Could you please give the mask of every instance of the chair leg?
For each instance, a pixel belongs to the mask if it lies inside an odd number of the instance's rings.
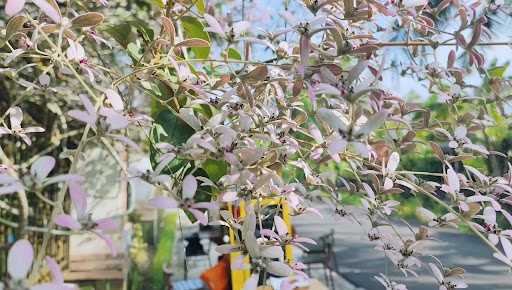
[[[338,265],[336,257],[336,255],[333,255],[334,270],[336,271],[337,274],[339,272]]]
[[[327,272],[329,268],[328,267],[324,262],[323,266],[324,270],[324,280],[327,285],[329,285],[329,281],[328,274]]]
[[[335,290],[333,275],[332,271],[333,270],[329,269],[330,286],[330,289]]]

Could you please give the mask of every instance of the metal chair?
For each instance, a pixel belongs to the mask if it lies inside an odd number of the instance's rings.
[[[324,272],[324,277],[326,282],[331,289],[334,289],[334,283],[333,278],[332,271],[338,271],[337,261],[335,255],[333,248],[335,240],[334,235],[334,231],[333,229],[328,233],[321,236],[317,239],[317,245],[310,247],[308,247],[309,251],[305,252],[305,256],[302,261],[307,267],[308,274],[311,274],[311,264],[321,264],[323,268]]]

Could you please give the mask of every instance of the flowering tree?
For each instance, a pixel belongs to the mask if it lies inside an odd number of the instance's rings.
[[[285,259],[283,249],[287,244],[307,248],[314,240],[293,236],[277,213],[268,228],[263,228],[264,209],[259,200],[270,197],[288,202],[292,215],[310,214],[323,215],[305,198],[313,195],[334,206],[332,210],[342,218],[351,218],[341,194],[363,194],[363,208],[371,228],[360,228],[405,276],[422,267],[429,268],[440,289],[465,288],[463,268],[444,268],[440,260],[422,256],[421,246],[437,228],[464,224],[494,251],[494,257],[512,268],[512,217],[507,210],[512,202],[512,172],[507,153],[496,151],[488,132],[506,127],[509,84],[501,71],[490,67],[483,50],[489,47],[508,45],[487,29],[497,14],[510,12],[509,7],[497,1],[421,0],[387,1],[285,1],[286,7],[302,6],[301,14],[287,9],[279,13],[266,13],[264,1],[251,1],[252,9],[231,7],[234,13],[225,13],[231,1],[104,1],[6,0],[3,18],[1,107],[0,146],[0,198],[17,200],[17,221],[1,221],[17,229],[17,242],[12,246],[7,273],[2,287],[13,289],[69,289],[51,257],[46,260],[53,274],[53,283],[34,285],[43,265],[49,239],[56,233],[95,232],[116,252],[108,235],[119,228],[114,218],[94,219],[88,211],[87,194],[80,185],[85,181],[77,166],[87,145],[95,143],[106,148],[119,162],[119,169],[127,173],[129,181],[142,180],[156,187],[159,193],[148,202],[159,209],[180,208],[201,224],[220,224],[237,232],[235,243],[218,247],[219,253],[241,252],[250,257],[251,276],[244,289],[255,289],[267,273],[288,277],[282,287],[292,287],[294,282],[305,278],[300,266]],[[417,211],[426,223],[405,236],[393,230],[392,216],[400,203],[395,197],[411,193],[431,200],[445,209],[441,216],[424,207]],[[398,70],[438,97],[435,103],[411,101],[389,88],[391,71]],[[119,146],[149,154],[154,169],[149,172],[128,172],[119,155]],[[439,171],[425,172],[401,166],[400,161],[423,151],[437,159]],[[29,200],[35,199],[52,206],[52,218],[42,226],[30,225]],[[25,238],[28,231],[44,232],[42,243],[34,252]],[[226,203],[240,204],[245,201],[245,218],[235,218],[226,209]],[[277,17],[285,20],[276,29],[259,29],[255,23]],[[374,277],[387,289],[406,289],[405,285],[382,276]],[[398,49],[405,60],[398,68],[389,53]],[[467,79],[479,77],[484,85],[477,87]],[[220,213],[220,220],[208,220],[215,211]],[[209,194],[200,198],[199,189]],[[491,166],[478,166],[482,160]],[[72,212],[65,202],[71,200]]]

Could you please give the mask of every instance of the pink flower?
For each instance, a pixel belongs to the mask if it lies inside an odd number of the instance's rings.
[[[372,188],[366,183],[361,183],[366,192],[368,196],[361,200],[364,207],[371,212],[376,211],[383,213],[386,215],[390,215],[401,202],[394,200],[389,200],[383,201],[376,196]]]
[[[497,222],[496,211],[493,207],[485,207],[482,215],[475,216],[484,220],[484,226],[474,223],[471,224],[480,231],[488,234],[488,240],[496,246],[500,241],[503,248],[507,251],[512,252],[512,244],[509,239],[512,239],[512,229],[505,230],[500,228]],[[509,219],[509,225],[512,221],[510,219],[510,215],[504,211],[502,211],[507,219]]]
[[[232,42],[238,39],[244,33],[250,29],[250,23],[246,21],[241,21],[236,23],[231,27],[224,29],[220,23],[212,16],[208,14],[203,14],[204,18],[208,25],[204,30],[210,32],[217,34],[221,37],[227,39],[228,42]]]
[[[460,182],[458,174],[453,169],[450,165],[447,166],[449,166],[446,172],[445,182],[447,182],[441,186],[441,190],[442,190],[451,195],[452,199],[458,201],[461,195],[460,192]]]
[[[107,89],[105,94],[111,105],[111,107],[100,106],[98,111],[87,96],[83,94],[79,95],[85,109],[86,110],[70,110],[68,113],[69,116],[75,119],[85,123],[95,129],[99,127],[104,131],[109,133],[112,131],[123,129],[132,123],[136,123],[142,125],[150,122],[152,119],[144,115],[137,115],[130,112],[124,112],[124,105],[120,96],[114,90]],[[118,138],[122,136],[107,134],[116,139],[126,144],[126,141]],[[128,144],[132,147],[138,147],[131,144]]]
[[[437,128],[436,131],[444,135],[448,138],[449,142],[448,144],[450,148],[457,149],[457,148],[466,149],[477,152],[484,155],[488,155],[489,151],[485,147],[481,145],[472,143],[471,139],[467,138],[467,128],[463,126],[459,126],[455,128],[453,136],[446,130],[441,128]]]
[[[89,37],[96,42],[97,45],[101,45],[102,43],[109,47],[110,48],[112,48],[111,44],[106,40],[100,36],[98,34],[95,28],[96,27],[91,27],[84,29],[84,31],[87,35]]]
[[[461,278],[462,275],[460,275],[456,272],[450,271],[445,271],[445,269],[441,267],[441,271],[434,263],[429,263],[430,268],[439,285],[439,290],[450,290],[463,288],[467,288],[468,286]]]
[[[110,89],[105,90],[105,95],[111,106],[112,107],[106,107],[104,106],[100,107],[99,114],[105,117],[105,120],[108,125],[108,131],[123,129],[127,127],[132,123],[135,123],[139,125],[144,125],[149,123],[153,120],[151,118],[145,115],[140,114],[136,114],[130,111],[125,111],[124,101],[120,95],[115,91]]]
[[[276,215],[274,217],[274,221],[275,231],[268,229],[262,229],[261,232],[262,236],[268,237],[278,242],[278,245],[282,246],[287,244],[294,245],[306,251],[308,251],[307,247],[304,246],[303,243],[315,245],[318,244],[314,240],[306,237],[292,236],[289,234],[288,227],[282,218]]]
[[[85,54],[85,51],[83,47],[80,43],[70,39],[68,39],[69,46],[66,53],[68,60],[72,61],[78,64],[81,69],[86,73],[91,83],[95,81],[94,71],[88,59]]]
[[[10,118],[10,129],[6,127],[0,127],[0,136],[5,134],[9,134],[17,136],[21,138],[27,145],[31,145],[31,140],[27,134],[34,133],[38,133],[46,131],[41,127],[30,127],[22,128],[21,124],[23,120],[23,114],[22,110],[18,107],[11,107],[8,111]]]
[[[57,225],[73,230],[83,230],[91,232],[97,235],[102,239],[103,239],[112,252],[113,256],[116,256],[117,251],[111,238],[106,235],[106,232],[117,230],[120,226],[111,218],[105,218],[93,220],[92,218],[92,214],[87,211],[87,193],[83,191],[81,185],[77,182],[70,182],[69,189],[71,200],[76,211],[76,218],[74,218],[70,215],[66,214],[61,214],[56,217],[54,221]]]
[[[385,179],[384,181],[384,185],[383,189],[386,190],[393,188],[394,184],[394,173],[398,166],[400,159],[399,154],[396,152],[392,152],[387,161],[387,163],[383,164],[382,169],[382,174]]]
[[[95,108],[89,99],[86,95],[81,94],[79,97],[81,100],[85,109],[85,111],[77,110],[70,110],[67,114],[73,118],[83,122],[87,124],[91,127],[95,129],[96,129],[96,125],[98,117],[98,115]]]
[[[309,127],[309,132],[314,139],[318,144],[320,146],[313,150],[311,155],[313,159],[319,159],[323,151],[323,146],[324,142],[327,148],[327,152],[335,162],[339,163],[341,160],[339,154],[344,151],[348,143],[344,138],[342,138],[338,132],[332,133],[325,141],[321,132],[317,126],[311,123]]]
[[[193,199],[194,196],[198,187],[197,180],[193,175],[187,175],[183,181],[182,190],[182,194],[181,199],[176,199],[169,197],[161,196],[152,198],[149,202],[153,207],[160,209],[172,209],[179,208],[185,211],[190,212],[196,219],[199,223],[204,225],[208,224],[208,216],[199,209],[212,209],[217,207],[217,204],[213,202],[194,202]]]
[[[46,257],[46,261],[52,277],[52,282],[39,284],[31,286],[28,286],[27,276],[32,266],[34,258],[34,251],[32,246],[28,240],[21,239],[15,242],[9,251],[7,261],[7,271],[10,277],[7,283],[7,289],[19,289],[42,290],[76,290],[76,287],[65,283],[61,272],[55,260],[50,257]]]
[[[48,177],[48,176],[55,166],[56,162],[55,158],[51,156],[41,156],[32,163],[30,170],[31,179],[36,186],[43,187],[56,183],[62,182],[79,181],[84,180],[81,176],[70,174],[59,175],[52,177]]]
[[[431,227],[437,227],[450,226],[456,228],[457,226],[458,218],[455,214],[451,213],[448,213],[441,216],[438,216],[426,209],[421,207],[416,210],[416,213],[421,221],[425,222]]]

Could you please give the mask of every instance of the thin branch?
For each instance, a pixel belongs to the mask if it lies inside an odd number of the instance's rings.
[[[383,42],[369,43],[370,45],[374,45],[380,47],[394,47],[398,46],[399,47],[422,46],[429,46],[433,47],[446,46],[460,46],[460,44],[453,42],[448,42],[424,41],[406,41],[402,42]],[[481,42],[474,45],[476,46],[511,46],[512,42]]]
[[[25,226],[24,229],[26,231],[36,232],[43,233],[49,232],[54,235],[65,235],[70,236],[68,235],[76,234],[77,232],[58,230],[54,230],[56,229],[50,230],[45,227]],[[19,223],[13,222],[0,217],[0,224],[3,224],[9,227],[16,228],[17,228],[21,225]]]

